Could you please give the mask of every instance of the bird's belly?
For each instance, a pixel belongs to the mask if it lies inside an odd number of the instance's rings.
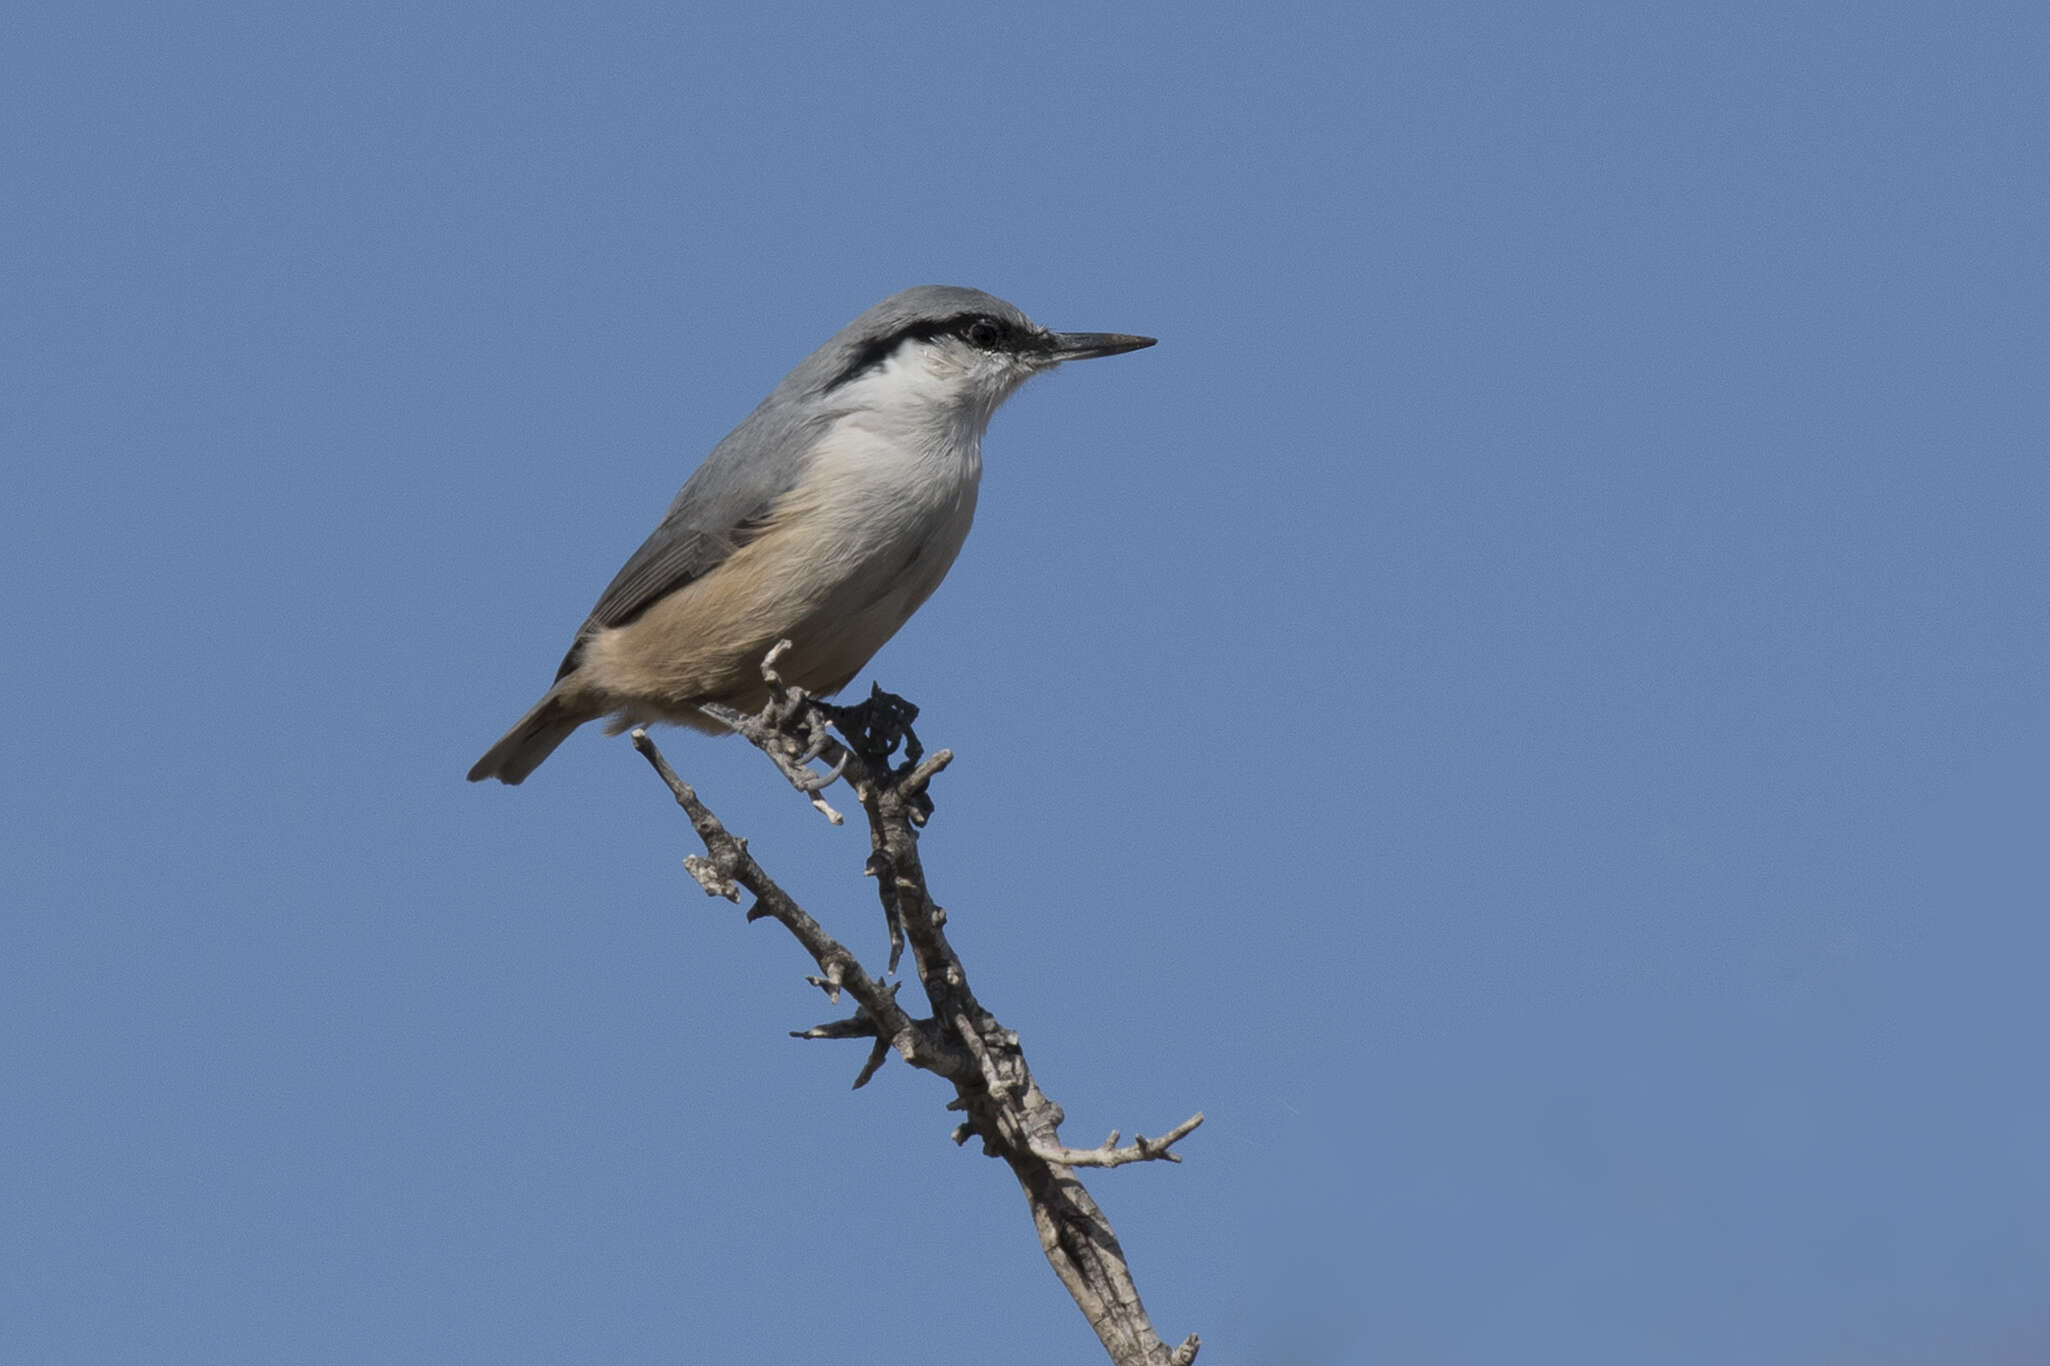
[[[938,519],[922,539],[897,541],[862,562],[789,633],[794,647],[787,658],[786,677],[815,693],[829,693],[844,687],[935,591],[958,556],[973,517],[972,493],[964,504]]]

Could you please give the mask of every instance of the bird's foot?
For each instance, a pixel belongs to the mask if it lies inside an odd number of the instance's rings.
[[[850,749],[864,761],[884,769],[901,744],[907,768],[917,765],[925,752],[912,727],[920,711],[916,705],[873,684],[870,696],[865,701],[844,707],[812,699],[811,705],[844,737]]]
[[[933,813],[933,802],[924,785],[921,764],[926,752],[911,726],[920,712],[916,705],[873,684],[869,698],[847,707],[811,700],[811,709],[841,734],[845,745],[869,772],[899,784],[911,779],[908,798],[914,823],[922,826]],[[893,766],[890,760],[902,746],[903,761]]]
[[[770,651],[760,666],[769,695],[760,713],[748,714],[718,703],[700,703],[700,711],[726,725],[767,753],[791,784],[836,825],[842,818],[821,798],[821,790],[844,777],[861,793],[870,781],[906,784],[914,821],[922,826],[933,806],[924,784],[951,756],[944,752],[922,767],[926,752],[911,726],[920,712],[916,705],[873,684],[868,699],[846,707],[823,702],[782,678],[776,664],[791,647],[786,640]],[[823,773],[810,767],[819,759],[830,765]],[[902,749],[903,761],[893,766],[891,760]],[[843,738],[834,739],[829,726]]]
[[[794,787],[833,824],[841,824],[844,818],[823,799],[822,791],[844,776],[850,755],[846,749],[833,742],[824,722],[807,704],[811,701],[798,689],[790,689],[773,696],[760,714],[750,714],[716,703],[699,703],[699,711],[726,725],[765,753]],[[829,746],[838,752],[838,759],[822,772],[810,768],[811,762],[824,756]]]

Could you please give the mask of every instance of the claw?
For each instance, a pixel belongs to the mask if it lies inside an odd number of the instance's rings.
[[[821,773],[807,771],[804,783],[805,790],[815,793],[821,791],[841,778],[852,755],[845,752],[829,771]],[[806,762],[801,760],[799,766]]]

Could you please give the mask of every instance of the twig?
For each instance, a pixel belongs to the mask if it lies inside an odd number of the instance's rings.
[[[1033,1143],[1031,1149],[1035,1155],[1048,1162],[1070,1167],[1083,1166],[1110,1168],[1142,1161],[1161,1160],[1180,1163],[1180,1155],[1170,1151],[1172,1145],[1201,1125],[1204,1115],[1199,1112],[1156,1140],[1137,1135],[1133,1144],[1122,1148],[1118,1147],[1119,1131],[1113,1130],[1103,1144],[1093,1149],[1078,1149]]]
[[[749,920],[771,917],[783,924],[814,959],[828,980],[841,981],[859,1004],[876,1019],[879,1032],[890,1036],[908,1027],[911,1020],[895,1002],[893,991],[882,990],[856,959],[773,880],[748,853],[745,841],[733,836],[673,770],[644,729],[636,728],[631,735],[632,743],[656,771],[685,812],[710,857],[686,859],[686,867],[707,893],[737,900],[736,884],[754,894],[755,904],[747,912]]]

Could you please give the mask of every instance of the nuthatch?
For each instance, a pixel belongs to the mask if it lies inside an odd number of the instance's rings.
[[[520,783],[583,723],[610,715],[609,734],[650,721],[668,721],[714,733],[728,728],[698,709],[709,702],[751,713],[768,700],[760,662],[780,638],[794,643],[781,668],[786,681],[821,696],[843,688],[937,587],[957,556],[972,522],[981,468],[980,441],[996,408],[1028,379],[1063,362],[1140,350],[1155,339],[1121,334],[1051,332],[1002,300],[966,287],[922,286],[900,292],[871,307],[800,363],[689,477],[655,530],[618,572],[578,631],[550,690],[469,770],[468,779]]]

